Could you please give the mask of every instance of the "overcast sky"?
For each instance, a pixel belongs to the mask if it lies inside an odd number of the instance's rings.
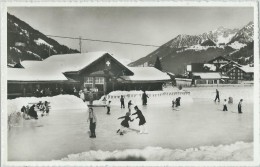
[[[221,26],[228,28],[241,28],[249,22],[253,20],[253,8],[237,7],[186,7],[29,7],[13,7],[8,9],[8,12],[13,15],[26,22],[34,28],[45,34],[76,37],[96,39],[136,43],[156,45],[162,45],[180,34],[199,34],[216,29]],[[132,60],[132,61],[145,56],[157,48],[103,43],[97,42],[83,41],[82,49],[84,52],[89,51],[106,51],[123,58]],[[74,40],[54,38],[55,40],[72,48],[79,49],[79,41]]]

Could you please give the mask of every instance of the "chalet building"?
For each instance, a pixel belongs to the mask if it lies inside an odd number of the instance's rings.
[[[166,74],[152,67],[129,67],[125,65],[117,59],[116,59],[110,54],[106,52],[90,52],[88,53],[82,53],[58,55],[54,55],[42,61],[23,61],[16,67],[23,67],[21,68],[8,68],[7,72],[8,92],[8,98],[11,98],[21,96],[33,96],[36,89],[44,89],[48,88],[53,92],[61,89],[68,93],[73,93],[74,86],[78,90],[85,88],[96,91],[96,96],[97,98],[112,91],[119,90],[162,90],[162,85],[166,82],[170,81],[170,77]]]
[[[240,67],[236,66],[230,69],[230,70],[226,72],[230,79],[235,81],[239,83],[244,80],[253,80],[254,78],[254,71],[252,67]]]
[[[189,78],[193,79],[192,85],[193,84],[209,84],[230,83],[240,83],[245,80],[253,80],[254,76],[254,67],[247,66],[243,66],[237,63],[222,56],[220,56],[211,60],[206,63],[192,63],[191,65],[187,65],[187,71],[189,74]]]

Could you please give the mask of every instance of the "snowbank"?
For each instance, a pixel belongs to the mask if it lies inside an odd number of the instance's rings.
[[[10,100],[9,99],[7,103],[8,105],[8,109],[7,110],[9,115],[16,112],[20,112],[22,107],[27,105],[31,106],[32,104],[29,103],[37,103],[40,101],[45,102],[43,101],[47,101],[50,102],[51,110],[55,110],[72,109],[87,109],[87,105],[79,98],[73,95],[57,95],[59,96],[47,97],[39,97],[41,98],[33,97],[22,97]]]
[[[146,104],[163,104],[167,103],[167,104],[171,103],[172,100],[178,98],[176,97],[181,97],[181,103],[190,103],[194,101],[190,95],[190,92],[181,90],[177,90],[179,91],[146,91],[146,93],[149,97],[147,101],[149,102]],[[128,101],[131,100],[134,105],[141,105],[142,103],[142,96],[143,92],[141,91],[114,91],[105,96],[102,96],[100,100],[92,102],[94,103],[92,104],[105,104],[105,102],[110,101],[111,101],[111,105],[120,105],[120,99],[121,95],[123,95],[125,99],[125,105],[127,105]]]
[[[118,150],[110,152],[111,151],[103,151],[99,150],[97,151],[90,151],[77,154],[73,154],[69,155],[65,158],[60,160],[67,161],[93,161],[116,160],[130,160],[137,159],[135,160],[158,161],[188,161],[192,160],[209,161],[253,161],[253,144],[251,143],[237,142],[230,145],[208,146],[202,146],[198,148],[190,148],[185,150],[177,149],[166,149],[159,147],[147,147],[143,149],[134,149]]]

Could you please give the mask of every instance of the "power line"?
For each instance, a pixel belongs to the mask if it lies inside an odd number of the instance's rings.
[[[95,39],[85,38],[71,37],[63,36],[51,35],[47,35],[45,36],[51,37],[62,38],[71,39],[78,40],[82,40],[96,42],[102,42],[109,43],[122,44],[131,45],[140,46],[155,47],[159,47],[161,46],[146,44],[133,43],[125,42],[112,41],[108,40],[101,40]]]

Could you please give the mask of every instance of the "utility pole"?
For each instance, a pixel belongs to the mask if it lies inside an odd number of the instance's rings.
[[[79,40],[79,49],[81,54],[82,43],[81,39],[82,40],[81,36],[80,35]]]

